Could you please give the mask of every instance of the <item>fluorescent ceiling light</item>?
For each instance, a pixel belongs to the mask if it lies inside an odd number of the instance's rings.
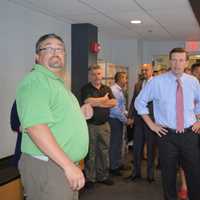
[[[141,20],[131,20],[130,23],[133,24],[141,24],[142,23]]]

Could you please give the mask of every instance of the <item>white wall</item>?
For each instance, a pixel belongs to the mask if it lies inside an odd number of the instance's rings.
[[[120,64],[122,64],[129,67],[128,80],[129,78],[129,89],[128,87],[129,95],[129,103],[132,97],[134,83],[136,82],[138,69],[139,62],[138,51],[138,41],[136,40],[115,40],[113,44],[113,54],[112,59],[113,63]]]
[[[158,55],[168,55],[170,50],[176,47],[184,47],[186,42],[182,41],[154,41],[132,40],[115,40],[107,36],[102,32],[99,32],[99,36],[98,39],[102,47],[102,49],[98,57],[99,58],[115,64],[121,64],[129,67],[129,103],[132,96],[134,83],[137,81],[137,75],[139,71],[138,67],[139,69],[140,64],[147,63],[151,63],[152,61],[153,56]]]
[[[141,62],[141,52],[138,51],[142,48],[140,47],[139,49],[139,45],[141,46],[137,40],[119,40],[113,39],[107,36],[103,33],[99,32],[98,38],[100,45],[101,43],[102,49],[99,55],[98,54],[98,58],[103,59],[108,62],[115,64],[124,65],[129,67],[129,75],[128,73],[129,79],[129,103],[132,96],[134,83],[137,81],[138,66]]]
[[[107,36],[103,33],[100,30],[98,33],[98,42],[99,42],[101,46],[101,50],[98,55],[98,59],[102,59],[106,61],[111,62],[112,58],[112,46],[113,42],[112,38],[111,38]]]
[[[152,61],[153,56],[158,55],[168,55],[170,51],[174,48],[179,47],[185,47],[185,42],[183,41],[150,41],[144,41],[143,44],[143,63],[151,63]]]
[[[46,16],[40,13],[30,11],[30,10],[16,5],[5,0],[1,0],[0,11],[0,46],[0,59],[1,63],[0,68],[0,93],[1,91],[0,100],[0,158],[13,154],[16,138],[16,134],[12,133],[10,129],[9,119],[10,111],[13,102],[15,98],[16,87],[18,83],[26,73],[30,71],[34,62],[34,53],[35,43],[38,38],[42,35],[48,33],[55,33],[61,36],[67,43],[67,52],[70,52],[71,46],[71,25],[62,22],[48,16]],[[71,55],[68,55],[68,59],[67,63],[69,67],[67,71],[71,71],[70,69]]]

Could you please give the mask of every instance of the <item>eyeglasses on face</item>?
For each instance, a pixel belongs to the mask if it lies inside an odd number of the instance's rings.
[[[44,48],[40,48],[39,51],[43,51],[45,53],[51,54],[55,53],[60,54],[64,54],[65,53],[65,49],[63,48],[56,48],[50,47],[46,47]]]

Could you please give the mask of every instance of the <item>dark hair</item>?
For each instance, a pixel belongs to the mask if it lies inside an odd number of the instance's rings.
[[[185,73],[191,72],[191,68],[190,67],[186,67],[184,70]]]
[[[92,64],[88,69],[88,71],[97,70],[97,69],[101,69],[101,66],[97,64]]]
[[[191,72],[192,72],[199,67],[200,67],[200,62],[195,62],[197,63],[192,64],[191,68]]]
[[[50,38],[54,38],[59,40],[64,46],[64,42],[63,39],[59,36],[53,33],[48,33],[50,34],[46,34],[40,37],[37,42],[36,45],[35,50],[36,54],[38,54],[40,50],[42,42],[43,42],[48,39]]]
[[[171,57],[173,53],[185,53],[186,55],[186,60],[189,60],[189,55],[187,51],[183,48],[177,47],[179,48],[175,48],[170,51],[169,56],[170,61],[171,59]]]
[[[126,72],[116,72],[115,76],[114,77],[115,82],[117,82],[121,79],[123,75],[126,75]]]

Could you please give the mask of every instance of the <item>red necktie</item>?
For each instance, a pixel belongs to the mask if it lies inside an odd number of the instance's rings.
[[[181,80],[179,79],[177,79],[177,83],[176,98],[176,131],[179,132],[183,132],[184,130],[184,108],[183,95],[183,91],[181,83]]]

